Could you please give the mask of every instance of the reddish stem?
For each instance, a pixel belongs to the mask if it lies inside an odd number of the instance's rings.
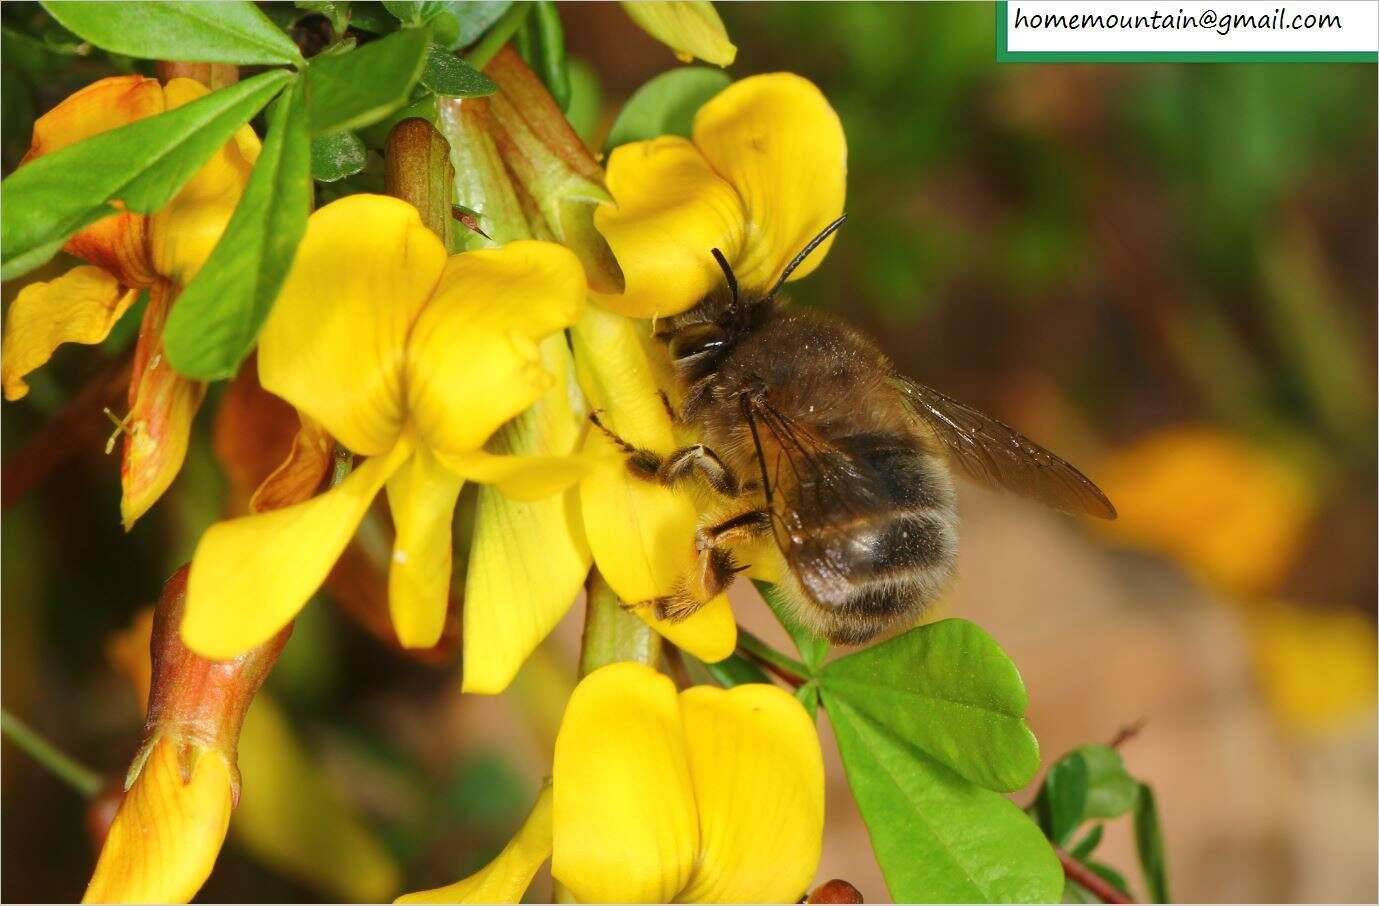
[[[1076,883],[1107,904],[1131,904],[1135,902],[1132,898],[1121,892],[1061,847],[1054,847],[1067,878]]]

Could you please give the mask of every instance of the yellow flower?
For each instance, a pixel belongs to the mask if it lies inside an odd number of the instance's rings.
[[[1117,502],[1119,520],[1097,525],[1113,539],[1170,555],[1202,580],[1234,596],[1253,596],[1273,591],[1291,564],[1316,503],[1306,476],[1286,460],[1230,434],[1206,427],[1181,426],[1160,431],[1118,451],[1101,470],[1102,488]]]
[[[710,249],[722,250],[745,293],[771,289],[786,266],[805,244],[842,213],[846,178],[846,140],[837,115],[813,83],[790,73],[776,73],[739,80],[706,103],[695,117],[691,141],[674,135],[620,146],[611,153],[606,180],[615,203],[598,208],[594,223],[611,247],[627,281],[624,293],[596,296],[602,306],[635,318],[675,315],[695,305],[724,280]],[[832,243],[831,237],[791,275],[792,282],[808,275],[821,263]]]
[[[736,57],[737,49],[730,41],[720,18],[709,0],[634,0],[622,4],[629,17],[648,33],[672,49],[679,60],[688,63],[695,57],[722,67],[730,66]]]
[[[449,886],[405,896],[399,902],[516,902],[543,861],[550,856],[553,876],[581,902],[795,902],[804,894],[818,866],[823,822],[823,767],[816,732],[802,705],[775,686],[695,687],[678,694],[668,678],[641,664],[617,663],[594,671],[579,684],[571,698],[557,739],[551,785],[509,847],[479,873]]]
[[[24,377],[45,363],[62,343],[99,344],[144,289],[150,297],[136,348],[129,398],[130,414],[123,421],[125,434],[121,510],[126,529],[154,504],[175,478],[184,459],[191,423],[205,388],[174,373],[161,351],[162,326],[179,290],[195,276],[219,238],[243,192],[261,145],[247,125],[211,157],[165,208],[149,216],[122,211],[102,219],[71,236],[64,250],[89,262],[52,281],[32,283],[20,291],[6,316],[1,376],[6,399],[18,400],[29,392]],[[33,140],[25,162],[98,134],[204,97],[208,89],[193,80],[176,77],[163,86],[156,80],[134,75],[103,79],[78,91],[35,122]]]
[[[598,208],[594,222],[616,256],[627,283],[623,294],[592,294],[604,311],[590,309],[572,331],[580,379],[589,402],[610,429],[631,444],[665,455],[681,445],[657,388],[667,385],[665,350],[650,342],[648,325],[639,319],[676,314],[694,306],[725,279],[710,251],[718,247],[730,262],[745,293],[763,293],[773,288],[791,257],[842,212],[846,171],[846,143],[839,119],[815,85],[793,74],[755,76],[735,83],[705,104],[694,120],[693,141],[668,136],[622,146],[612,152],[606,179],[615,203]],[[622,600],[636,603],[671,594],[693,567],[696,510],[689,496],[632,477],[623,466],[625,458],[601,431],[591,431],[584,450],[600,464],[580,486],[585,532],[599,569]],[[722,660],[736,645],[736,627],[725,596],[719,596],[682,623],[654,625],[672,641],[707,661]],[[831,238],[790,276],[793,281],[811,272],[826,255]]]
[[[156,743],[121,803],[82,901],[93,903],[120,902],[189,902],[210,874],[226,834],[234,797],[234,770],[224,754],[216,750],[192,747],[187,765],[175,740],[165,738]]]
[[[230,656],[265,641],[290,621],[324,580],[377,493],[385,487],[397,531],[389,579],[390,610],[400,642],[410,647],[431,647],[443,629],[451,564],[451,525],[454,506],[464,479],[494,484],[513,497],[539,500],[578,480],[583,470],[576,459],[551,455],[503,456],[485,452],[484,445],[498,428],[536,401],[555,380],[542,364],[539,342],[579,318],[585,292],[583,272],[572,252],[550,243],[528,241],[447,257],[443,243],[422,225],[417,209],[395,198],[354,194],[314,212],[287,280],[259,339],[258,365],[261,384],[318,423],[348,449],[367,458],[338,486],[304,503],[216,524],[202,537],[192,565],[183,635],[191,649],[213,659]]]

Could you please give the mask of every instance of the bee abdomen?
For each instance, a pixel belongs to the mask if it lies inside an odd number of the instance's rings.
[[[810,601],[817,628],[837,643],[850,644],[865,642],[893,624],[916,620],[926,607],[936,599],[953,574],[957,549],[956,515],[950,508],[928,508],[882,514],[868,522],[824,531],[808,543],[828,548],[821,558],[834,564],[828,576],[801,571],[798,577]]]

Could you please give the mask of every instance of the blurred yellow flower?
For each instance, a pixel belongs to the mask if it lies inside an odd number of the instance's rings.
[[[431,647],[443,630],[451,565],[451,523],[457,496],[465,479],[495,484],[521,500],[543,498],[578,480],[584,470],[578,458],[546,455],[506,456],[485,452],[484,445],[498,428],[536,401],[556,380],[542,365],[539,341],[578,319],[584,300],[584,274],[572,252],[551,243],[524,241],[447,258],[443,242],[423,226],[416,208],[395,198],[353,194],[313,213],[293,266],[259,340],[258,365],[261,384],[314,420],[348,449],[367,458],[340,485],[304,503],[215,524],[202,536],[192,565],[183,635],[191,649],[212,658],[234,655],[267,639],[289,622],[322,583],[371,503],[384,485],[397,531],[389,579],[390,610],[398,638],[407,647]]]
[[[1275,713],[1287,727],[1306,733],[1330,730],[1361,719],[1373,720],[1376,695],[1376,639],[1374,623],[1358,612],[1300,606],[1293,602],[1265,601],[1252,604],[1246,615],[1260,685]]]
[[[1157,432],[1116,452],[1099,472],[1103,489],[1117,503],[1119,519],[1097,524],[1101,530],[1122,543],[1157,551],[1172,557],[1205,582],[1237,597],[1271,593],[1291,565],[1315,505],[1314,494],[1306,476],[1284,459],[1229,433],[1208,427],[1180,426]]]
[[[21,290],[7,313],[0,370],[6,399],[17,400],[28,394],[25,376],[47,362],[58,346],[70,342],[93,344],[101,342],[144,289],[150,294],[137,344],[129,396],[130,413],[122,422],[125,439],[122,469],[122,520],[127,529],[154,504],[175,478],[184,459],[192,420],[204,394],[204,386],[174,373],[162,352],[161,333],[168,312],[181,288],[190,282],[216,244],[242,194],[261,146],[247,125],[209,159],[166,207],[150,216],[120,211],[74,233],[63,249],[92,263],[74,268],[52,282],[33,282]],[[76,92],[35,122],[32,145],[25,162],[95,135],[177,107],[204,96],[208,90],[197,81],[175,77],[164,86],[154,79],[133,75],[103,79]]]
[[[642,664],[623,662],[600,668],[581,681],[569,701],[556,744],[551,784],[514,840],[493,862],[471,877],[445,887],[403,896],[398,902],[517,902],[540,865],[550,856],[553,876],[581,902],[795,902],[805,893],[818,865],[823,823],[823,766],[815,728],[801,704],[778,687],[754,684],[727,689],[699,685],[678,694],[669,678]]]
[[[677,58],[686,63],[697,57],[707,62],[723,67],[732,65],[738,49],[730,41],[720,18],[709,0],[633,0],[622,4],[628,16],[649,34],[673,50]]]

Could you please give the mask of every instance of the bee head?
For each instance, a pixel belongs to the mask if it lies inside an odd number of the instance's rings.
[[[777,295],[788,278],[808,257],[811,253],[844,223],[846,214],[832,222],[806,244],[786,266],[773,287],[765,293],[751,293],[743,299],[735,273],[725,256],[717,247],[710,252],[724,274],[724,289],[712,292],[696,306],[685,313],[669,318],[657,327],[656,334],[667,342],[672,359],[678,364],[692,366],[697,370],[713,363],[729,350],[740,336],[752,330],[774,308]]]

